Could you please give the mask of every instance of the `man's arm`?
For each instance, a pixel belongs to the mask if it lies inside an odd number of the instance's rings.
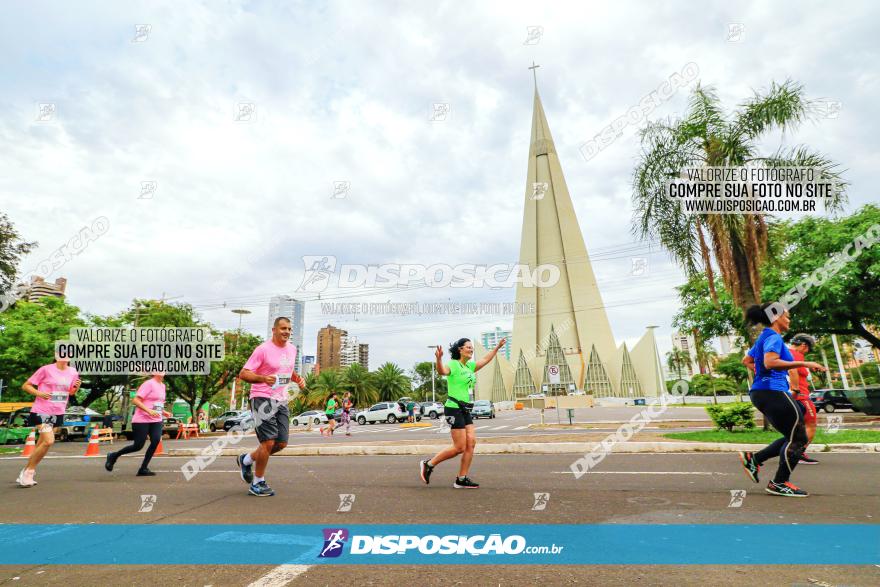
[[[239,378],[249,383],[265,383],[269,385],[274,385],[276,379],[275,375],[267,375],[265,376],[256,374],[252,371],[243,368],[239,374]]]

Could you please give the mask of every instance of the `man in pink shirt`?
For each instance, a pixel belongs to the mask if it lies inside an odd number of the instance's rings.
[[[37,429],[39,437],[34,451],[31,455],[25,468],[20,472],[17,481],[21,487],[30,487],[38,483],[34,480],[36,467],[54,443],[53,427],[61,427],[70,395],[77,392],[81,384],[77,371],[69,365],[69,360],[59,360],[56,355],[56,362],[41,367],[23,384],[22,389],[35,397],[29,418],[29,425]]]
[[[264,477],[270,455],[276,453],[288,445],[290,416],[287,404],[289,399],[288,388],[292,380],[304,391],[306,382],[293,370],[297,349],[289,341],[291,326],[289,318],[279,317],[274,321],[271,339],[258,346],[245,364],[238,377],[251,384],[250,399],[256,434],[260,443],[259,447],[252,453],[239,455],[236,460],[241,472],[242,479],[249,484],[249,493],[256,496],[271,496],[275,493],[266,483]]]

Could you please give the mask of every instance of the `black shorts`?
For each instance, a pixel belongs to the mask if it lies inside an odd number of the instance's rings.
[[[260,442],[271,440],[282,443],[287,443],[289,438],[289,430],[290,418],[287,403],[269,398],[257,397],[251,399],[251,409],[254,420],[255,432]]]
[[[38,428],[45,424],[50,424],[54,427],[61,427],[63,424],[64,415],[49,415],[33,413],[30,413],[28,419],[28,426]]]
[[[453,429],[464,429],[467,425],[471,425],[474,423],[470,412],[465,411],[459,408],[453,408],[448,406],[444,408],[444,416],[449,426]]]
[[[328,421],[328,423],[331,421],[335,421],[335,414],[326,414],[325,412],[325,415]]]

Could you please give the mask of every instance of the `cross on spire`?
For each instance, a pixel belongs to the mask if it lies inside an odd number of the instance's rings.
[[[534,79],[535,89],[537,86],[536,73],[536,69],[541,66],[540,65],[536,65],[533,60],[532,66],[528,68],[528,69],[532,70]]]

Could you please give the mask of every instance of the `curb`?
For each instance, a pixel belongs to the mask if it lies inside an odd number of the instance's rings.
[[[316,446],[305,445],[289,446],[273,456],[368,456],[391,455],[423,455],[436,452],[448,446],[443,444],[369,445]],[[755,451],[764,448],[763,444],[708,443],[686,442],[626,442],[615,445],[612,452],[637,454],[670,453],[729,453],[743,451]],[[600,442],[560,442],[556,443],[529,443],[477,444],[475,452],[479,454],[585,454],[602,447]],[[855,453],[880,452],[880,443],[861,443],[857,444],[810,444],[812,453],[838,452]],[[242,448],[223,448],[218,451],[212,451],[210,446],[203,449],[174,448],[164,451],[169,456],[236,456],[242,452]]]

